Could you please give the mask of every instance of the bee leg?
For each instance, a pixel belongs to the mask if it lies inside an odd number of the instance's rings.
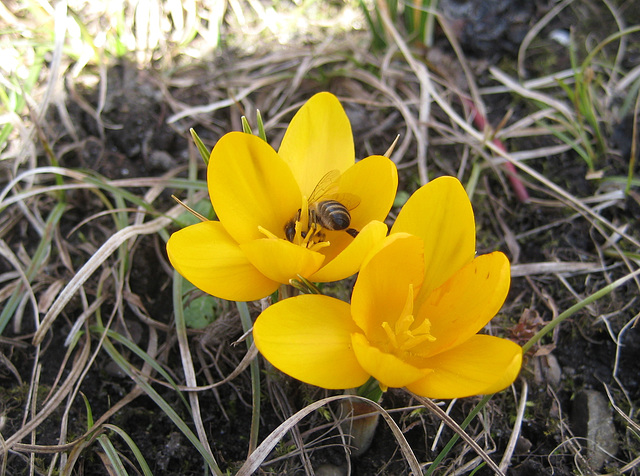
[[[359,234],[359,231],[353,228],[347,228],[345,231],[354,238]]]
[[[300,220],[301,210],[299,209],[295,217],[290,220],[286,223],[284,228],[285,234],[286,239],[290,242],[294,242],[296,234],[296,229],[298,228],[298,224]],[[301,236],[304,238],[304,235]]]
[[[303,239],[304,237],[305,239],[307,234],[310,234],[309,239],[309,241],[313,238],[316,233],[318,229],[317,222],[317,218],[315,210],[310,209],[312,210],[309,210],[309,215],[308,232],[303,235]]]

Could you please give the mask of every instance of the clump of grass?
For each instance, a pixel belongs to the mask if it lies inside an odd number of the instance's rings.
[[[382,50],[394,44],[394,40],[389,35],[382,17],[387,16],[395,25],[402,24],[408,41],[414,41],[431,48],[433,41],[436,9],[438,4],[437,0],[424,0],[412,3],[399,2],[395,0],[389,0],[385,1],[379,0],[374,1],[372,7],[363,0],[358,0],[372,36],[372,46],[377,49]]]

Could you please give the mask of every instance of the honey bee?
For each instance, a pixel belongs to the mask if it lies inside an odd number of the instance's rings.
[[[359,198],[349,194],[338,194],[334,193],[337,186],[337,180],[340,175],[339,170],[333,170],[324,175],[312,192],[308,200],[308,211],[309,215],[308,230],[302,230],[301,237],[305,239],[310,231],[320,238],[324,240],[322,229],[333,231],[344,231],[354,238],[358,235],[359,231],[351,227],[351,216],[349,212],[359,205]],[[300,221],[301,215],[301,208],[296,215],[286,223],[284,229],[287,240],[293,242],[296,232],[296,222]]]

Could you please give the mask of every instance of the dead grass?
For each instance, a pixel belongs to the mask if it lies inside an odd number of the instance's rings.
[[[211,473],[312,474],[335,467],[344,474],[394,474],[435,470],[439,474],[469,474],[490,457],[502,472],[638,474],[638,409],[640,402],[636,362],[640,247],[638,177],[635,161],[640,87],[638,16],[631,2],[565,1],[540,18],[522,44],[516,61],[487,64],[466,55],[447,26],[428,54],[408,43],[396,26],[382,18],[392,43],[385,51],[371,52],[358,6],[312,3],[192,1],[125,2],[120,10],[113,2],[32,3],[17,1],[0,6],[2,26],[0,182],[0,474],[82,474],[180,474]],[[295,383],[262,366],[261,380],[255,348],[243,341],[260,304],[238,310],[229,303],[214,301],[217,319],[203,330],[189,327],[182,312],[200,294],[175,274],[166,260],[163,241],[192,218],[168,197],[172,192],[201,213],[209,215],[201,161],[188,133],[193,127],[209,147],[225,132],[241,129],[241,114],[255,125],[255,110],[261,110],[270,143],[277,145],[293,112],[314,92],[327,89],[339,95],[353,123],[357,157],[384,152],[399,133],[401,138],[392,155],[401,172],[401,190],[409,193],[433,177],[449,173],[462,179],[477,211],[479,251],[503,249],[512,259],[514,282],[506,306],[487,332],[510,336],[531,349],[519,383],[492,398],[447,402],[446,412],[465,427],[464,441],[441,453],[454,434],[420,400],[401,391],[389,391],[378,410],[385,422],[370,453],[353,462],[331,403],[345,397]],[[591,468],[586,440],[574,437],[568,415],[571,397],[584,387],[605,392],[616,412],[619,449],[605,468]],[[547,39],[552,28],[576,24],[573,40],[578,60],[572,68],[568,49]],[[511,164],[530,195],[529,203],[519,203],[504,165]],[[487,119],[482,131],[474,126],[474,113]],[[631,132],[615,136],[626,120]]]

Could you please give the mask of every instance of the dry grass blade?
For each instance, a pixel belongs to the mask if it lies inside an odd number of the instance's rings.
[[[192,117],[201,114],[208,114],[220,109],[226,108],[238,103],[247,97],[251,93],[261,88],[274,82],[284,79],[280,77],[270,77],[265,79],[256,81],[249,87],[244,88],[230,98],[206,105],[202,106],[197,106],[186,109],[169,117],[166,122],[170,124],[187,117]]]
[[[254,343],[244,356],[241,361],[234,369],[231,373],[219,381],[211,384],[198,386],[177,386],[176,388],[181,391],[190,392],[201,392],[211,390],[229,383],[243,373],[250,365],[259,353]],[[170,385],[164,382],[157,382],[163,385],[170,387]]]
[[[175,311],[176,329],[179,346],[182,365],[187,385],[194,387],[197,385],[195,371],[187,337],[186,326],[184,318],[181,295],[182,280],[176,272],[174,278],[174,285],[173,293],[176,306]],[[192,412],[192,416],[200,442],[209,455],[211,459],[215,461],[207,436],[202,419],[200,404],[197,393],[189,392],[188,396]],[[217,466],[214,470],[218,470]]]
[[[521,434],[522,424],[528,399],[528,386],[527,382],[524,378],[522,381],[522,388],[515,422],[514,423],[514,428],[510,435],[508,444],[501,461],[499,467],[505,474],[510,465],[512,456],[515,450],[518,439]]]
[[[598,271],[602,270],[602,265],[595,263],[571,262],[548,262],[544,263],[537,263],[517,264],[511,265],[511,276],[516,277],[529,276],[539,274],[558,274],[565,273],[590,272]]]
[[[565,103],[550,96],[524,87],[499,69],[495,67],[491,67],[490,72],[495,79],[514,92],[523,97],[549,106],[554,110],[559,112],[567,118],[571,120],[574,116],[574,112]]]
[[[387,85],[379,78],[375,75],[365,70],[355,70],[348,73],[351,77],[359,80],[366,84],[370,84],[380,91],[389,98],[393,105],[398,108],[406,124],[408,131],[412,134],[407,134],[403,141],[403,144],[410,142],[412,138],[417,141],[421,134],[421,127],[408,105],[399,95],[395,90]],[[392,154],[391,158],[395,163],[399,163],[402,158],[401,152],[407,148],[401,146],[398,151]],[[426,162],[426,151],[424,157]],[[426,172],[426,164],[425,167],[425,174]]]
[[[428,145],[428,131],[427,122],[430,116],[431,106],[431,95],[432,85],[428,70],[424,64],[419,63],[415,60],[406,43],[397,30],[391,21],[386,11],[381,8],[380,15],[385,28],[402,53],[407,63],[411,68],[419,82],[420,88],[418,122],[417,133],[415,137],[417,145],[417,149],[416,158],[418,166],[418,172],[422,184],[428,183],[427,153]]]
[[[640,434],[640,424],[632,419],[630,416],[623,412],[621,408],[615,404],[613,397],[609,388],[605,385],[605,390],[607,394],[609,401],[612,406],[620,416],[622,418],[626,421],[627,424],[637,432],[637,434]]]

